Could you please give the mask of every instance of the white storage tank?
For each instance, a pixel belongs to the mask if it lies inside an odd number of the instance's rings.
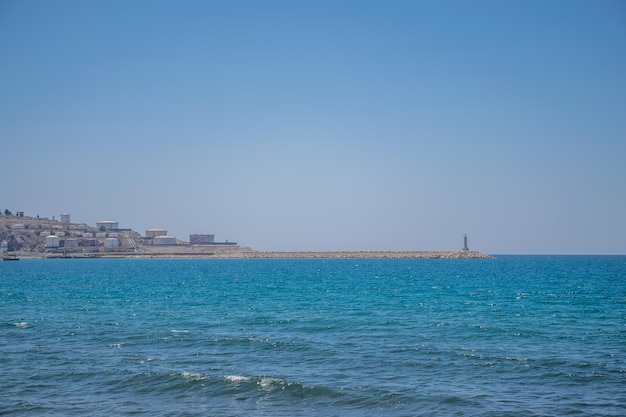
[[[65,224],[69,224],[70,222],[70,214],[61,214],[61,223]]]
[[[66,235],[65,231],[55,231],[55,235],[62,237],[64,237]]]
[[[115,230],[119,229],[119,223],[116,221],[108,220],[104,220],[102,221],[98,221],[97,224],[97,228],[100,229],[104,228],[104,230]]]
[[[106,232],[100,232],[95,234],[96,238],[106,238]]]
[[[107,248],[112,248],[120,246],[117,238],[107,238],[105,239],[104,240],[104,247]]]
[[[45,237],[50,236],[50,232],[46,231],[43,231],[39,233],[40,238],[41,237]]]
[[[158,236],[153,239],[154,246],[155,245],[175,245],[176,241],[175,237],[166,235],[162,235],[164,236]]]
[[[84,232],[82,236],[85,238],[91,238],[93,237],[93,233],[89,232]]]
[[[160,236],[167,236],[167,230],[165,229],[157,228],[153,228],[151,229],[147,229],[146,232],[146,238],[154,238]]]
[[[78,247],[78,239],[74,238],[68,238],[64,240],[64,247],[69,248],[74,248]]]
[[[51,235],[46,237],[45,246],[47,248],[58,248],[60,243],[60,240],[58,236]]]
[[[108,234],[109,237],[114,238],[118,238],[119,236],[120,235],[116,232],[112,232]]]

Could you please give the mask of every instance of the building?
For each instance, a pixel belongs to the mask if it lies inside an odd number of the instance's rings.
[[[70,222],[70,214],[61,214],[61,223],[65,224],[69,224]]]
[[[146,238],[154,238],[160,236],[167,236],[167,230],[165,229],[157,228],[153,228],[151,229],[147,229],[145,234]]]
[[[212,244],[215,242],[214,235],[208,234],[193,234],[189,236],[189,243],[192,244],[196,244],[200,245],[205,244]]]
[[[118,230],[119,228],[119,222],[110,220],[104,220],[102,221],[98,221],[96,226],[98,229],[105,230]]]

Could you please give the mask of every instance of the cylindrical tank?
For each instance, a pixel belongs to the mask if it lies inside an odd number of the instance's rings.
[[[46,237],[45,246],[47,248],[58,248],[60,243],[60,240],[58,236],[51,235]]]
[[[105,238],[107,234],[105,233],[107,232],[99,232],[95,234],[96,238]]]
[[[93,237],[93,233],[91,232],[84,232],[83,235],[84,238],[89,238]]]
[[[117,238],[108,238],[104,239],[104,245],[107,249],[108,248],[118,247],[119,243]]]
[[[167,236],[167,230],[165,229],[157,228],[153,228],[151,229],[147,229],[146,232],[146,237],[149,238],[154,238],[160,236]]]
[[[70,214],[61,214],[61,223],[65,224],[69,224],[70,222]]]
[[[114,238],[118,238],[119,236],[120,235],[116,232],[112,232],[108,234],[109,237]]]
[[[78,247],[78,240],[75,238],[68,238],[64,240],[64,247],[69,248],[74,248]]]
[[[175,245],[176,241],[175,237],[166,235],[162,236],[158,236],[153,239],[154,246],[155,245]]]

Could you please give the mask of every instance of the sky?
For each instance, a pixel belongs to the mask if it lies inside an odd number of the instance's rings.
[[[121,227],[143,232],[148,228],[162,228],[183,241],[192,233],[205,233],[258,250],[458,250],[468,234],[470,249],[493,254],[626,254],[626,1],[444,1],[300,0],[234,1],[0,0],[0,208],[49,218],[70,212],[72,221],[93,224],[100,220],[117,220]]]

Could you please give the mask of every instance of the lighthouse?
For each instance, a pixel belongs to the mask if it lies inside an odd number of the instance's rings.
[[[468,246],[467,241],[468,238],[466,233],[464,236],[464,245],[462,251],[469,251],[469,250]]]

